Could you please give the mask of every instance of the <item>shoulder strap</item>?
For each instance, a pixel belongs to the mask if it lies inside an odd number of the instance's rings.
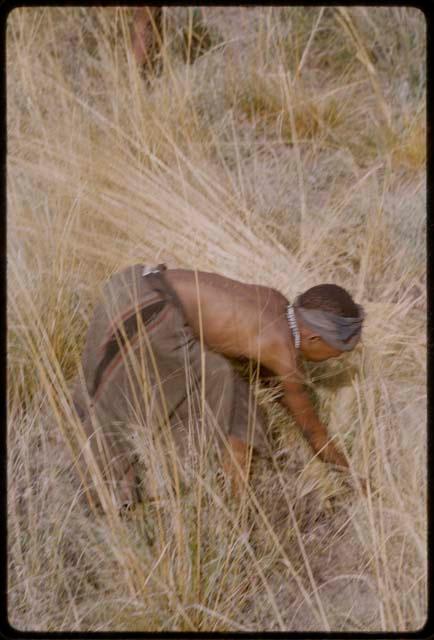
[[[105,315],[107,319],[105,333],[99,342],[99,346],[96,352],[97,360],[95,370],[90,382],[89,393],[93,398],[100,387],[104,375],[108,368],[121,353],[126,344],[132,340],[138,331],[138,322],[141,320],[145,326],[149,325],[162,311],[167,302],[164,283],[161,282],[160,269],[165,270],[165,265],[158,265],[157,269],[148,270],[143,277],[144,270],[143,265],[135,265],[114,275],[104,286]]]

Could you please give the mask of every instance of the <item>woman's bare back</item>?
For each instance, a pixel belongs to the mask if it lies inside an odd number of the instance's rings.
[[[283,295],[274,289],[263,286],[239,282],[218,274],[205,272],[179,269],[170,269],[165,272],[166,279],[176,292],[183,307],[188,323],[199,338],[202,334],[203,340],[209,347],[229,356],[243,356],[258,359],[258,351],[264,342],[271,338],[271,335],[283,327],[285,332],[288,332],[285,316],[287,301]]]

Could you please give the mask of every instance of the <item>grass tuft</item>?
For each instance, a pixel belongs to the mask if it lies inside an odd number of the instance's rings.
[[[144,81],[131,53],[131,9],[118,7],[23,7],[12,10],[7,21],[8,239],[8,614],[11,625],[26,631],[314,631],[409,632],[423,627],[427,614],[426,431],[426,187],[425,26],[423,14],[411,7],[244,7],[166,8],[159,70]],[[130,520],[119,520],[112,507],[103,518],[86,505],[75,464],[86,440],[71,406],[71,390],[87,328],[101,283],[114,271],[139,261],[215,271],[234,278],[277,288],[290,299],[319,282],[334,282],[347,288],[367,312],[362,345],[339,361],[304,367],[315,408],[352,463],[352,482],[318,461],[278,400],[279,387],[262,384],[256,394],[268,417],[272,451],[269,459],[255,459],[243,510],[231,501],[212,451],[176,475],[167,449],[137,423],[132,443],[143,469],[142,488],[163,487],[160,502],[145,501],[145,512]],[[362,497],[357,475],[369,478],[368,498]],[[97,489],[108,503],[110,498],[102,482]],[[91,455],[85,462],[97,475]]]

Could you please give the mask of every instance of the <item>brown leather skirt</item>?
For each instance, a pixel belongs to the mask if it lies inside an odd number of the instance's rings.
[[[201,346],[187,323],[182,307],[176,295],[164,278],[165,265],[147,271],[142,265],[135,265],[116,274],[104,285],[101,298],[89,326],[82,358],[82,375],[78,377],[73,396],[75,407],[84,427],[90,446],[104,478],[114,491],[137,456],[134,442],[148,442],[150,449],[158,438],[169,454],[184,462],[201,450],[221,451],[227,444],[227,435],[233,435],[248,443],[257,451],[264,453],[268,451],[264,427],[266,418],[258,405],[251,387],[233,368],[230,362],[221,355]],[[83,474],[91,490],[92,481],[88,470]]]

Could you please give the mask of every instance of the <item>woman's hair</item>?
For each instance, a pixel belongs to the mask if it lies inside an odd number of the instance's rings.
[[[307,309],[319,309],[333,313],[345,317],[359,317],[359,311],[358,307],[348,292],[341,287],[334,284],[320,284],[309,289],[298,297],[297,301],[297,305],[301,306]]]

